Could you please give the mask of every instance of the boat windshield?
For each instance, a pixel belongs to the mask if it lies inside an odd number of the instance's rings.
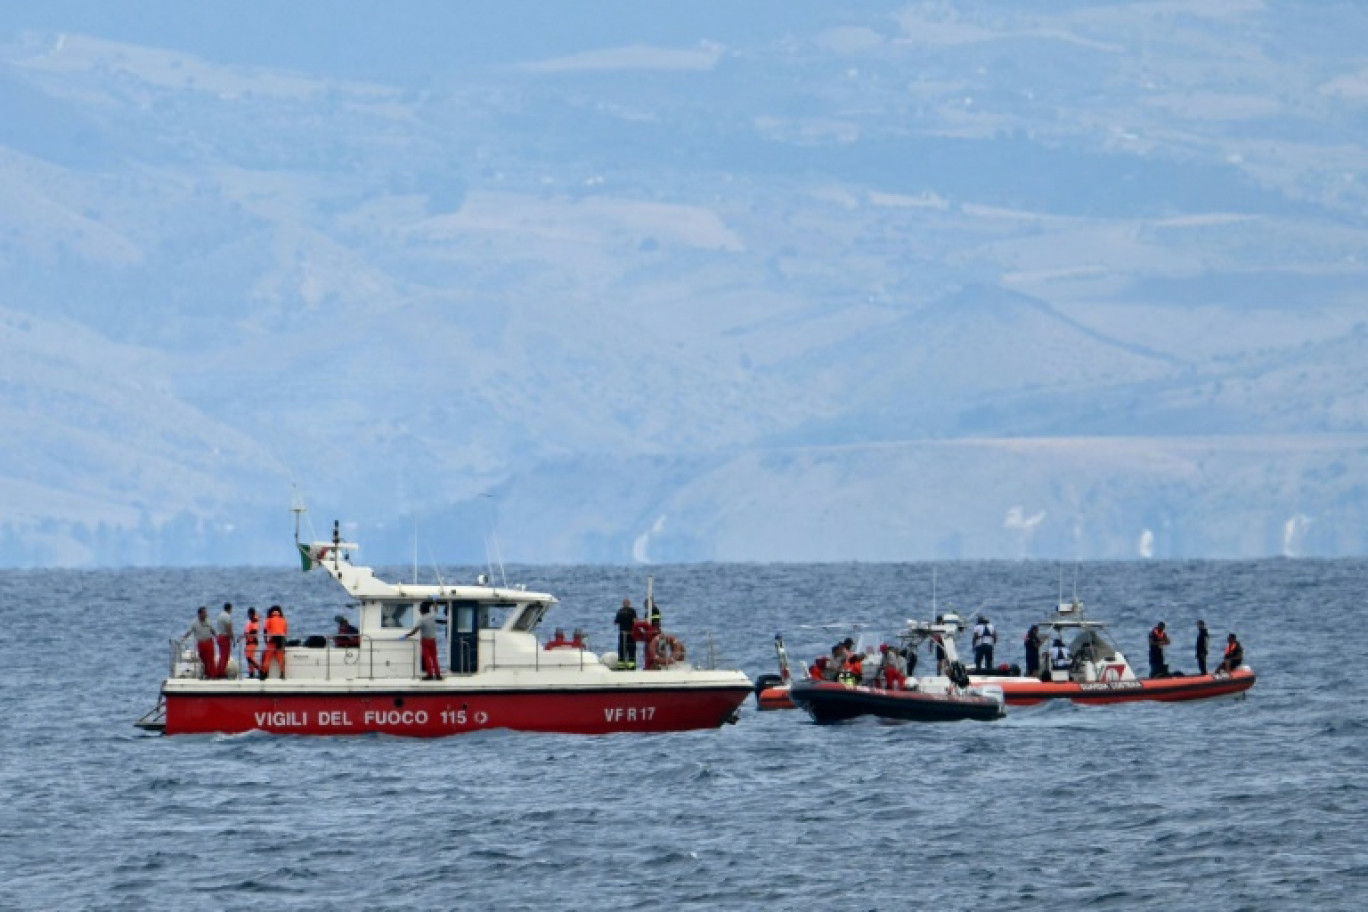
[[[1097,662],[1113,660],[1118,651],[1114,643],[1102,630],[1092,627],[1088,627],[1080,630],[1069,645],[1069,650],[1072,656],[1088,661]]]
[[[550,606],[544,603],[532,602],[519,606],[521,609],[514,618],[510,629],[521,631],[532,631],[541,621]]]

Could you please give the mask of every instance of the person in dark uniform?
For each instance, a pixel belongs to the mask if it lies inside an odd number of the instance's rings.
[[[647,608],[647,619],[656,632],[660,631],[662,627],[662,614],[661,610],[653,597],[648,599]]]
[[[615,622],[619,632],[618,661],[621,667],[636,669],[636,642],[633,636],[633,628],[637,619],[637,614],[629,599],[624,597],[621,608],[615,614]]]
[[[1197,623],[1198,631],[1195,649],[1196,660],[1198,664],[1199,674],[1207,675],[1207,665],[1209,633],[1204,621],[1200,619]]]
[[[1150,678],[1166,677],[1169,673],[1165,660],[1165,648],[1171,643],[1165,627],[1165,623],[1161,621],[1151,631],[1149,635],[1149,652]]]
[[[996,639],[996,630],[987,617],[980,615],[973,631],[973,643],[976,671],[991,670],[993,665],[994,651]]]
[[[1043,641],[1039,634],[1037,625],[1032,625],[1028,630],[1025,637],[1025,674],[1030,677],[1035,677],[1039,672],[1039,665],[1040,651]]]

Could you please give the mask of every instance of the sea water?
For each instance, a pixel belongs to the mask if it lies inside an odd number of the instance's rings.
[[[1145,633],[1161,619],[1174,636],[1168,664],[1191,673],[1196,619],[1211,627],[1214,665],[1228,632],[1238,632],[1260,680],[1246,698],[1202,703],[1017,709],[997,723],[815,726],[798,711],[758,713],[749,699],[738,724],[710,732],[585,737],[492,731],[431,742],[388,737],[154,736],[132,726],[155,703],[171,637],[185,632],[198,605],[285,605],[294,634],[328,631],[348,600],[327,576],[282,569],[3,571],[0,762],[0,909],[817,909],[1361,909],[1368,901],[1368,807],[1364,766],[1368,740],[1363,627],[1368,560],[1083,564],[995,563],[510,568],[507,579],[560,596],[546,627],[583,628],[600,650],[612,646],[612,616],[624,595],[640,605],[649,571],[669,627],[699,656],[755,674],[774,671],[773,634],[783,632],[796,660],[809,661],[849,630],[872,642],[935,610],[988,615],[1002,634],[997,660],[1020,662],[1023,631],[1052,612],[1062,590],[1105,621],[1141,673],[1146,669]],[[476,570],[442,569],[445,580],[472,579]]]

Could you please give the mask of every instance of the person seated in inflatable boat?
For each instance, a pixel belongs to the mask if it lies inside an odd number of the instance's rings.
[[[1243,648],[1239,642],[1235,633],[1229,633],[1223,660],[1217,670],[1216,674],[1228,674],[1232,673],[1244,664]]]

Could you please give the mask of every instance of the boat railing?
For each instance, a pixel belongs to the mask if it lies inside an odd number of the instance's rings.
[[[290,640],[286,648],[286,676],[314,680],[341,680],[422,677],[421,648],[417,639],[378,638],[358,633],[319,635]],[[544,644],[534,641],[535,649],[501,649],[499,636],[481,640],[478,644],[458,643],[455,667],[448,667],[453,651],[449,642],[443,640],[440,651],[444,674],[462,676],[495,669],[572,670],[601,669],[602,663],[586,638],[579,647],[546,650]],[[208,677],[193,642],[172,637],[168,642],[168,678],[204,678]],[[721,661],[715,636],[711,630],[687,638],[697,644],[689,658],[693,668],[715,670]],[[238,672],[229,679],[254,677],[243,637],[235,638],[233,653]],[[254,656],[258,667],[265,665],[266,645],[259,643]],[[576,654],[573,661],[566,661],[566,651]]]

